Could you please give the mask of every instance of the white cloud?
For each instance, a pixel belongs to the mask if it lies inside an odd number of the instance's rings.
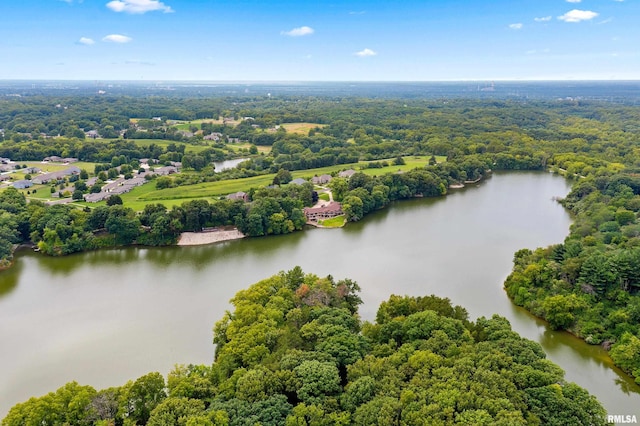
[[[514,30],[518,30],[522,29],[523,25],[522,23],[514,23],[509,25],[509,28]]]
[[[95,41],[93,39],[85,37],[81,37],[78,41],[78,43],[86,45],[91,45],[95,44]]]
[[[165,13],[169,13],[174,12],[172,8],[157,0],[114,0],[107,3],[105,6],[115,12],[124,12],[132,14],[142,14],[153,11],[161,11]]]
[[[546,48],[544,49],[538,50],[534,49],[526,51],[525,53],[528,55],[534,55],[541,54],[545,54],[550,52],[550,49]]]
[[[124,63],[124,64],[129,65],[136,65],[151,66],[155,66],[156,64],[157,63],[144,61],[138,60],[126,60]]]
[[[534,21],[539,22],[547,22],[551,20],[552,18],[552,16],[546,16],[544,17],[538,17],[534,18]]]
[[[284,35],[292,37],[298,37],[303,36],[310,35],[314,33],[314,29],[310,27],[306,26],[301,26],[303,27],[293,28],[292,30],[288,31],[282,31],[281,34]]]
[[[354,53],[354,55],[361,57],[365,57],[376,56],[377,54],[378,53],[368,48],[366,48],[361,51]]]
[[[566,0],[567,2],[572,3],[579,3],[583,0]]]
[[[574,23],[592,19],[598,16],[599,14],[595,12],[586,10],[581,10],[575,9],[568,12],[563,15],[557,18],[566,22],[570,22]]]
[[[119,44],[128,43],[132,41],[130,37],[118,34],[112,34],[106,36],[102,38],[102,41],[108,42],[121,43]]]

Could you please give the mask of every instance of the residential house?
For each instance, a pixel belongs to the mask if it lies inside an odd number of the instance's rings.
[[[62,158],[58,156],[48,156],[50,157],[46,157],[41,161],[43,162],[64,163],[70,163],[79,162],[78,158],[66,157],[68,158]]]
[[[135,187],[140,186],[146,183],[148,181],[143,177],[138,176],[130,179],[124,180],[123,184],[121,185],[129,188],[129,191]]]
[[[235,193],[227,195],[227,197],[226,198],[230,200],[241,200],[245,202],[247,202],[249,200],[248,195],[247,193],[240,191]]]
[[[308,208],[304,208],[304,213],[308,221],[313,222],[318,222],[316,221],[332,218],[343,214],[340,202],[330,202],[327,204],[325,204],[319,207]]]
[[[163,176],[175,173],[178,171],[176,167],[172,166],[163,166],[165,167],[155,168],[153,172],[157,175]]]
[[[324,174],[320,176],[314,176],[311,180],[312,183],[316,185],[321,185],[326,184],[330,182],[332,178],[329,174]]]
[[[52,181],[57,181],[62,179],[67,176],[80,174],[81,170],[76,166],[72,166],[62,171],[53,172],[40,175],[34,178],[33,181],[34,184],[44,184],[48,183]]]
[[[205,135],[203,139],[206,140],[219,141],[223,138],[223,134],[218,132],[214,132],[208,135]]]
[[[97,202],[102,201],[108,198],[113,194],[105,192],[102,192],[98,193],[85,194],[83,199],[87,202],[93,203]]]
[[[348,169],[350,170],[347,170],[339,172],[338,176],[342,178],[350,178],[354,173],[355,175],[356,171],[352,169]]]
[[[91,130],[85,133],[86,137],[92,139],[96,139],[100,137],[100,136],[97,130]]]
[[[26,180],[19,180],[13,183],[14,188],[19,189],[24,189],[29,188],[34,185],[33,184],[32,181]]]
[[[62,158],[58,156],[48,156],[50,157],[46,157],[41,161],[46,162],[54,162],[59,163],[57,162],[62,162]]]

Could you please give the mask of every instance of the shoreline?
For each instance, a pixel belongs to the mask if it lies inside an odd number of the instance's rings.
[[[245,235],[236,228],[228,228],[224,229],[219,229],[207,230],[200,232],[184,232],[180,234],[178,241],[175,245],[179,246],[187,246],[206,245],[224,241],[228,241],[245,238]]]

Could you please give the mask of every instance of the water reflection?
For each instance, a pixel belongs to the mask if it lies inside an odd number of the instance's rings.
[[[16,262],[11,268],[5,271],[0,271],[0,299],[7,296],[17,288],[19,277],[21,273],[23,266],[20,262]]]

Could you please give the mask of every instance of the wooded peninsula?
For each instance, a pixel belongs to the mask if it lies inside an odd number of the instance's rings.
[[[567,239],[549,247],[515,252],[513,271],[504,284],[510,299],[559,330],[566,330],[594,345],[604,345],[614,362],[640,384],[640,193],[640,107],[625,99],[535,98],[301,95],[119,95],[84,93],[27,93],[0,97],[0,267],[10,268],[16,247],[30,246],[49,256],[129,245],[175,245],[181,233],[232,227],[251,238],[302,231],[314,210],[335,203],[339,223],[358,221],[395,201],[417,197],[441,197],[460,186],[472,184],[493,171],[536,170],[557,173],[572,181],[572,191],[561,202],[574,220]],[[584,390],[563,381],[563,371],[546,360],[540,347],[517,336],[503,318],[469,320],[464,309],[436,296],[413,298],[394,296],[380,306],[375,324],[359,322],[357,284],[309,275],[297,269],[268,279],[237,295],[232,302],[236,309],[215,325],[216,361],[213,366],[177,367],[167,379],[155,372],[120,387],[99,391],[72,382],[52,394],[15,406],[2,424],[250,424],[349,424],[375,424],[374,419],[389,418],[380,424],[414,424],[412,418],[439,424],[605,424],[604,410]],[[214,164],[239,159],[237,167],[225,169]]]
[[[538,344],[518,336],[504,318],[497,316],[469,321],[465,309],[437,296],[417,297],[393,296],[379,307],[375,323],[361,323],[358,317],[359,285],[348,279],[336,282],[332,277],[320,278],[296,268],[259,282],[237,294],[232,301],[235,309],[215,324],[216,361],[212,366],[200,365],[179,366],[169,373],[167,383],[161,373],[151,373],[118,387],[99,390],[72,382],[49,394],[14,406],[3,421],[3,425],[39,424],[154,425],[390,425],[443,424],[492,425],[605,425],[606,413],[594,397],[577,385],[564,382],[562,369],[549,361]]]

